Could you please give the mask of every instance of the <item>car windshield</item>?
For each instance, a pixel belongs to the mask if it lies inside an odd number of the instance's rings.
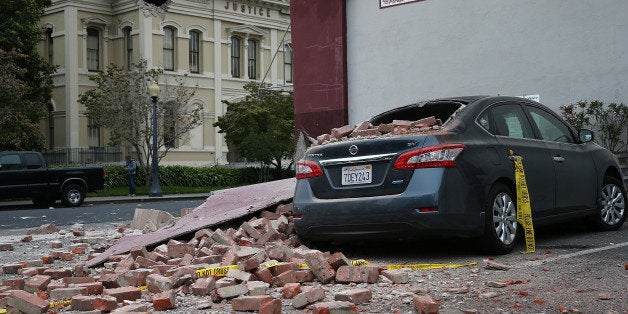
[[[444,122],[443,125],[445,125],[451,121],[458,113],[462,111],[465,107],[462,103],[449,101],[439,101],[437,102],[431,102],[414,104],[390,110],[374,117],[370,120],[371,124],[375,125],[392,123],[393,120],[405,120],[414,121],[430,117],[434,117]]]

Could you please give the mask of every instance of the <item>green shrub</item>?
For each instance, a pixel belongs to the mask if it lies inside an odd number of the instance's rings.
[[[561,114],[575,129],[590,128],[599,134],[594,138],[597,143],[615,153],[625,150],[628,146],[628,107],[622,103],[619,104],[615,103],[605,104],[597,99],[592,101],[580,101],[573,104],[560,106],[559,110]]]
[[[257,168],[253,167],[239,168],[211,167],[196,167],[173,165],[159,166],[159,171],[160,185],[165,186],[201,187],[222,186],[234,186],[258,183],[277,179],[274,170],[266,168]],[[108,186],[113,188],[126,186],[128,185],[126,172],[122,166],[104,166],[106,174],[106,182]],[[146,177],[144,169],[138,168],[138,172],[136,181],[138,186],[146,185]],[[294,176],[294,172],[290,170],[284,170],[284,177]]]

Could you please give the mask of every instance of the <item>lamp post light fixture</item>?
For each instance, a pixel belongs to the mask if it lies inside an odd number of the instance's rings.
[[[153,134],[152,157],[152,180],[151,187],[149,193],[149,197],[159,197],[163,196],[163,194],[160,187],[158,169],[158,142],[157,135],[158,137],[157,114],[157,101],[160,93],[160,89],[156,82],[154,80],[148,88],[149,94],[152,100],[152,126]]]

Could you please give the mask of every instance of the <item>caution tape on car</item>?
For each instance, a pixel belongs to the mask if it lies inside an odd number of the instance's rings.
[[[516,218],[517,222],[523,226],[526,246],[526,253],[531,253],[535,252],[535,241],[530,200],[530,196],[528,190],[523,166],[522,157],[514,155],[511,150],[511,159],[514,163],[515,179],[517,203],[517,209]]]

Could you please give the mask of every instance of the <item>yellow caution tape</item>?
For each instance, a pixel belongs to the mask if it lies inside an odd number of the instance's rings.
[[[515,169],[515,177],[517,200],[517,216],[516,218],[517,222],[523,226],[524,230],[526,246],[526,253],[530,253],[535,252],[535,241],[534,232],[530,202],[530,196],[528,190],[521,156],[512,156],[513,158]]]
[[[231,265],[227,266],[222,266],[207,268],[196,270],[196,273],[197,277],[217,276],[220,277],[225,276],[230,269],[238,269],[238,265]]]
[[[386,269],[391,270],[404,269],[406,268],[416,270],[434,269],[443,268],[453,268],[469,266],[476,266],[478,262],[470,262],[472,263],[460,264],[449,263],[433,264],[388,264]]]
[[[68,306],[72,304],[72,301],[70,300],[62,300],[64,301],[60,301],[50,302],[50,307],[63,306]],[[1,310],[0,313],[1,314],[2,314]]]
[[[140,286],[136,288],[138,289],[136,290],[142,291],[147,290],[147,286]]]
[[[351,263],[353,266],[357,266],[370,265],[371,263],[363,259],[358,259],[360,260],[352,260]]]
[[[6,314],[7,312],[7,310],[3,308],[0,308],[0,314]]]

